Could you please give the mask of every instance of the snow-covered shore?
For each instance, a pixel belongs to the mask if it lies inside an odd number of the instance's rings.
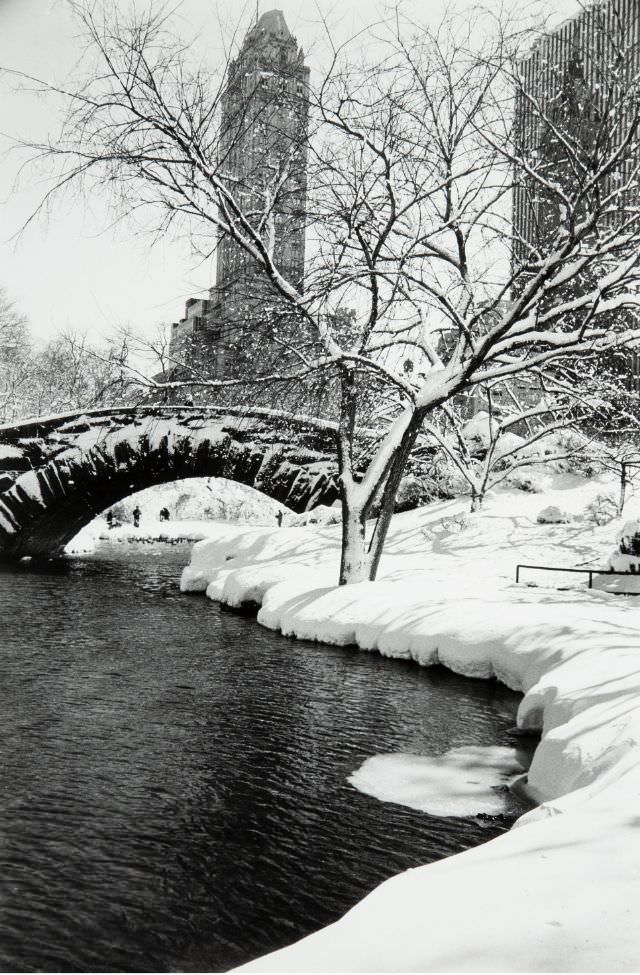
[[[517,828],[479,848],[400,875],[380,886],[335,924],[244,968],[259,971],[632,971],[640,969],[640,929],[635,916],[640,897],[640,603],[634,598],[587,590],[583,576],[561,578],[573,588],[562,590],[514,585],[515,563],[605,566],[618,525],[597,526],[586,520],[560,525],[537,525],[536,516],[545,504],[583,515],[588,503],[608,486],[564,475],[543,496],[506,491],[488,499],[482,514],[464,516],[465,502],[444,502],[396,517],[378,583],[336,588],[339,540],[337,527],[268,529],[243,526],[215,526],[215,536],[196,545],[182,579],[182,588],[201,591],[230,605],[261,603],[258,622],[292,636],[348,644],[428,665],[438,662],[469,677],[495,677],[524,694],[518,717],[519,726],[543,733],[528,774],[528,788],[540,806],[520,819]],[[559,585],[558,577],[540,579],[541,584]]]
[[[170,544],[176,544],[186,542],[195,542],[215,536],[216,523],[197,520],[163,521],[147,519],[137,527],[128,523],[109,526],[103,517],[94,520],[77,534],[65,548],[65,552],[70,555],[75,555],[93,552],[101,542],[118,543],[145,543],[160,542]]]
[[[230,523],[255,526],[277,526],[280,522],[289,525],[339,520],[339,511],[322,506],[306,514],[295,514],[281,504],[245,485],[224,479],[211,477],[179,480],[158,485],[136,493],[110,508],[113,521],[110,526],[106,519],[106,512],[92,520],[66,546],[66,553],[72,555],[91,553],[100,543],[157,542],[172,544],[197,541],[216,536],[217,526]],[[169,520],[160,520],[159,513],[164,508],[169,514]],[[134,524],[134,509],[138,509],[140,520],[138,525]]]

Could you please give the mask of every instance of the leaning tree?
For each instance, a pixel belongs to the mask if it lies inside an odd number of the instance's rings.
[[[292,144],[256,190],[236,185],[222,146],[220,97],[224,80],[190,64],[189,50],[176,42],[165,14],[139,14],[124,22],[114,9],[74,4],[87,38],[90,61],[86,75],[76,87],[55,90],[69,108],[60,137],[32,149],[60,166],[56,187],[78,180],[115,191],[116,203],[125,209],[146,207],[160,232],[180,227],[205,252],[229,239],[248,256],[294,324],[278,335],[282,358],[239,378],[195,377],[212,391],[243,385],[247,396],[273,382],[294,390],[318,378],[336,394],[335,416],[308,417],[316,425],[336,431],[343,512],[341,584],[375,578],[402,474],[425,420],[458,396],[589,351],[598,356],[634,344],[640,332],[629,310],[637,305],[640,229],[637,208],[639,80],[631,68],[625,24],[618,20],[588,53],[600,75],[568,71],[563,56],[541,58],[554,84],[535,87],[528,64],[540,53],[532,34],[486,18],[448,18],[435,29],[405,22],[399,14],[346,45],[335,47],[306,92],[310,121],[303,146]],[[286,192],[288,171],[303,150],[306,158],[308,260],[303,284],[287,275],[275,250],[280,193]],[[573,84],[580,100],[589,89],[589,127],[578,126],[565,89]],[[373,511],[380,512],[372,530],[366,524]]]

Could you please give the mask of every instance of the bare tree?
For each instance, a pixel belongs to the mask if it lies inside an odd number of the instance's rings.
[[[0,288],[0,419],[11,420],[22,414],[25,398],[29,388],[31,373],[31,343],[26,318],[19,313],[4,290]]]
[[[471,500],[471,512],[479,509],[489,491],[518,474],[527,478],[527,468],[543,465],[573,465],[576,469],[595,462],[604,470],[608,459],[629,453],[640,434],[640,416],[629,405],[629,396],[621,375],[607,363],[584,356],[576,370],[572,361],[555,364],[549,372],[542,369],[519,374],[514,378],[496,380],[478,392],[471,404],[466,396],[456,397],[438,409],[424,424],[429,451],[435,442],[467,485]]]
[[[25,404],[29,415],[38,415],[126,403],[131,400],[132,385],[128,370],[123,369],[123,361],[127,358],[126,346],[114,340],[106,340],[101,343],[90,340],[86,334],[73,331],[63,332],[32,352],[31,361],[31,388]]]
[[[46,342],[38,342],[32,335],[26,317],[20,314],[4,290],[0,288],[0,418],[5,421],[63,411],[129,402],[140,392],[132,380],[127,335],[123,333],[110,340],[96,342],[83,333],[75,331],[62,332]]]
[[[188,52],[173,40],[165,16],[146,14],[124,24],[117,13],[100,18],[92,8],[77,7],[96,64],[78,88],[57,91],[70,105],[64,130],[55,142],[33,148],[63,165],[57,187],[81,178],[115,190],[126,208],[145,207],[156,213],[158,232],[179,225],[202,251],[231,239],[251,261],[293,323],[280,336],[280,368],[255,369],[245,390],[270,382],[300,384],[321,373],[330,377],[337,395],[336,418],[343,515],[342,584],[376,577],[400,479],[425,420],[458,395],[540,369],[585,349],[599,354],[637,342],[638,326],[626,310],[638,306],[639,215],[629,200],[638,182],[637,133],[640,117],[640,80],[627,70],[621,85],[619,58],[605,45],[590,53],[610,82],[589,152],[568,114],[553,114],[547,101],[531,89],[519,55],[530,37],[496,22],[448,19],[434,31],[396,19],[359,41],[359,61],[348,47],[335,49],[327,71],[307,93],[312,119],[305,148],[308,160],[307,232],[310,252],[303,285],[289,277],[273,246],[278,197],[286,181],[279,166],[248,201],[234,181],[224,152],[219,109],[221,81],[189,66]],[[535,239],[511,220],[514,189],[522,206],[543,201],[553,214]],[[562,151],[551,154],[524,136],[523,105],[528,126]],[[244,380],[203,378],[200,385],[218,391]],[[380,434],[362,447],[359,431],[375,422]],[[378,501],[381,514],[368,538],[367,519]],[[354,309],[347,329],[335,317],[339,308]],[[369,40],[374,54],[368,62],[361,55]]]

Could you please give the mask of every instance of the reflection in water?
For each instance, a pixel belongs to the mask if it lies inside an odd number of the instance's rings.
[[[72,561],[69,566],[0,572],[3,601],[0,828],[0,970],[218,971],[280,946],[336,918],[378,882],[399,870],[433,860],[488,839],[508,825],[469,819],[440,819],[372,799],[349,786],[346,779],[370,754],[399,751],[434,755],[464,744],[518,744],[511,733],[518,697],[503,688],[354,651],[290,642],[204,600],[180,594],[175,584],[186,550],[127,545]]]

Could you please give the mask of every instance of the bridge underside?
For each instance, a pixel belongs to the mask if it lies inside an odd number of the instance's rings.
[[[338,496],[335,460],[330,452],[308,444],[312,436],[290,437],[286,443],[271,424],[240,422],[232,417],[212,418],[193,411],[169,419],[155,408],[142,414],[94,415],[29,424],[0,431],[0,556],[55,556],[92,519],[119,500],[145,488],[177,479],[208,476],[224,477],[250,486],[299,513],[321,504],[331,504]]]

